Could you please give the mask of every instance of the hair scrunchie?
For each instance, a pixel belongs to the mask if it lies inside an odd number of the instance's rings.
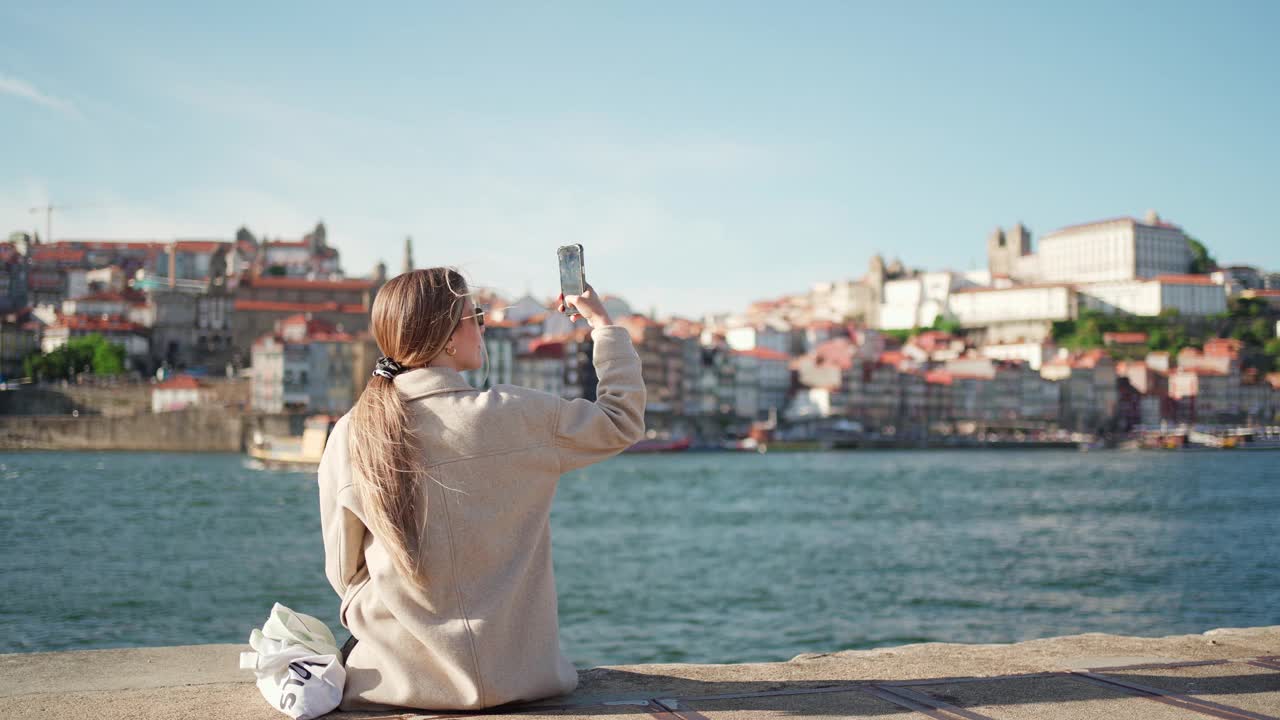
[[[386,356],[382,356],[376,361],[374,370],[372,371],[372,375],[379,376],[391,380],[397,375],[404,371],[403,366]]]

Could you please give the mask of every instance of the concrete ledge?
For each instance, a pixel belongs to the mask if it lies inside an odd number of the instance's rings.
[[[677,664],[601,667],[582,671],[580,688],[570,696],[484,713],[488,717],[538,718],[615,717],[707,720],[808,715],[818,717],[965,717],[969,718],[1128,717],[1280,717],[1280,637],[1280,626],[1215,630],[1199,635],[1145,638],[1090,634],[1006,644],[974,645],[931,643],[863,651],[800,655],[788,662],[728,665]],[[238,653],[248,647],[228,644],[0,655],[0,718],[36,717],[269,719],[286,717],[266,704],[254,685],[252,672],[238,670]],[[421,713],[333,713],[330,718],[423,718]],[[1149,667],[1089,673],[1085,670],[1135,665]]]

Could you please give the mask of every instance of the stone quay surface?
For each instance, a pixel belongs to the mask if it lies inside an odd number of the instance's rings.
[[[1152,638],[1089,634],[1002,644],[927,643],[871,650],[800,655],[787,662],[740,664],[663,664],[590,668],[580,671],[580,686],[572,695],[473,713],[414,711],[386,713],[331,713],[327,718],[433,718],[437,717],[646,719],[673,720],[740,720],[750,718],[938,718],[970,720],[1040,718],[1224,718],[1231,720],[1280,719],[1280,626],[1212,630],[1202,634]],[[247,645],[223,644],[0,655],[0,718],[180,719],[184,718],[273,719],[287,716],[269,706],[253,683],[253,672],[238,669],[238,655]]]

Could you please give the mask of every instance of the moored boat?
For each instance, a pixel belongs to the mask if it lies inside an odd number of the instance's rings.
[[[255,431],[253,440],[246,453],[268,469],[273,469],[312,472],[318,469],[328,435],[338,418],[334,416],[324,415],[317,415],[306,418],[302,436],[286,436],[266,435]]]

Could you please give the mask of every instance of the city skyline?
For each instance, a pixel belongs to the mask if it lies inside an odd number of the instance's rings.
[[[986,233],[1021,220],[1037,239],[1059,227],[1154,209],[1206,244],[1219,261],[1280,269],[1280,245],[1264,211],[1279,185],[1280,145],[1267,129],[1280,123],[1280,100],[1264,91],[1280,56],[1264,35],[1280,16],[1276,5],[1239,3],[1223,11],[1171,4],[1147,10],[1095,6],[1051,9],[814,5],[801,14],[743,5],[730,18],[707,6],[656,16],[639,9],[564,5],[538,9],[416,9],[396,17],[296,15],[270,6],[249,12],[157,7],[108,14],[93,6],[5,8],[0,19],[18,32],[0,53],[0,133],[23,140],[7,153],[11,171],[0,179],[0,231],[44,229],[44,218],[27,208],[54,203],[54,239],[231,237],[241,223],[260,236],[298,238],[323,219],[350,275],[365,275],[379,259],[398,269],[404,236],[413,235],[418,265],[459,264],[476,284],[515,294],[554,295],[557,280],[551,254],[559,243],[583,242],[590,282],[641,310],[693,317],[807,289],[813,282],[858,278],[876,251],[916,268],[966,270],[984,267]]]

